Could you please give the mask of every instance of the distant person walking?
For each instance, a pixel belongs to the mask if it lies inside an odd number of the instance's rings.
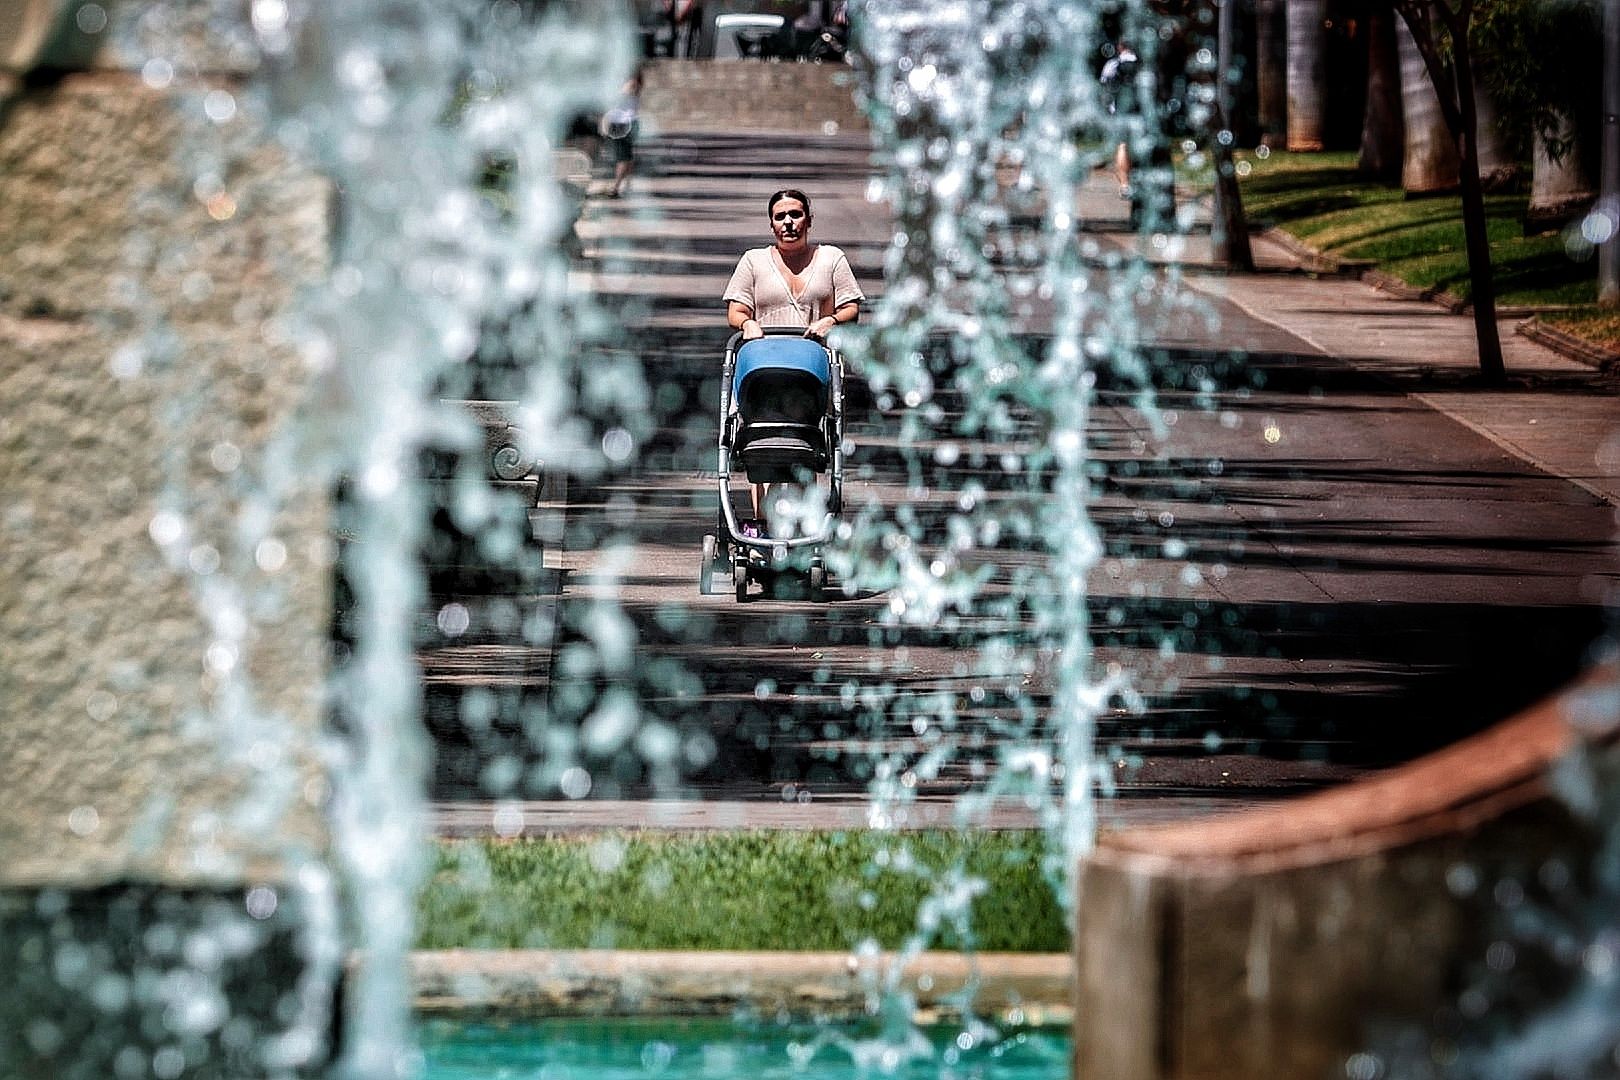
[[[773,238],[772,245],[744,251],[724,292],[728,323],[748,341],[763,337],[765,327],[803,329],[803,335],[821,340],[836,326],[858,322],[863,295],[844,252],[831,244],[813,244],[809,238],[813,221],[810,199],[803,191],[789,188],[772,193],[767,202],[768,220]],[[769,494],[764,484],[753,485],[754,524],[749,525],[757,530]]]
[[[818,46],[831,21],[831,12],[828,0],[808,0],[803,9],[789,24],[791,38],[790,47],[792,56],[797,59],[813,59],[816,55]]]
[[[669,31],[669,55],[673,58],[694,58],[698,56],[701,40],[704,17],[702,0],[662,0]]]
[[[602,116],[600,133],[607,140],[614,166],[613,180],[608,192],[610,197],[617,198],[622,195],[634,168],[635,141],[639,133],[639,103],[643,82],[643,72],[639,68],[621,88],[619,102]]]
[[[1138,60],[1137,54],[1127,41],[1121,40],[1116,43],[1114,53],[1103,65],[1099,78],[1106,96],[1107,111],[1111,117],[1129,112],[1130,96],[1133,92]],[[1126,140],[1120,139],[1114,154],[1114,171],[1121,198],[1131,198],[1131,164]]]

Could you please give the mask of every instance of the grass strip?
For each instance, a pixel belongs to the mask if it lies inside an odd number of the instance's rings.
[[[690,833],[619,832],[503,840],[486,839],[442,842],[419,904],[419,949],[486,948],[839,951],[871,939],[887,950],[902,946],[919,925],[919,917],[938,924],[931,948],[1021,952],[1065,951],[1070,945],[1064,916],[1041,868],[1047,840],[1038,832],[742,831]],[[971,920],[963,924],[957,916],[965,902],[971,905]],[[977,879],[984,890],[968,900]]]
[[[1540,317],[1543,322],[1590,342],[1601,344],[1613,352],[1620,353],[1620,311],[1606,311],[1598,309],[1579,309],[1570,312],[1552,313]]]
[[[1455,194],[1408,199],[1400,187],[1359,176],[1354,152],[1294,153],[1275,151],[1263,158],[1252,152],[1239,155],[1244,211],[1253,226],[1276,226],[1318,250],[1346,259],[1374,261],[1380,269],[1415,287],[1443,291],[1466,301],[1471,295],[1460,200]],[[1523,194],[1488,195],[1486,202],[1493,267],[1500,306],[1567,307],[1576,316],[1596,309],[1596,265],[1590,247],[1567,242],[1563,232],[1523,233],[1528,197]],[[1575,333],[1620,346],[1620,337],[1605,320],[1576,318],[1563,319]]]

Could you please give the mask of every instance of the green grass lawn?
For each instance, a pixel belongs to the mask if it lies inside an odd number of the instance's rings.
[[[1251,169],[1241,182],[1245,213],[1253,225],[1279,227],[1320,251],[1350,260],[1366,260],[1414,287],[1439,289],[1466,300],[1471,295],[1459,197],[1452,195],[1408,200],[1400,188],[1357,176],[1354,152],[1301,154],[1275,151],[1262,159],[1252,152],[1238,155]],[[1589,306],[1595,303],[1595,260],[1571,258],[1560,232],[1524,236],[1522,223],[1528,196],[1514,194],[1487,196],[1488,228],[1500,306]]]
[[[581,948],[842,951],[870,938],[889,949],[901,946],[931,909],[948,910],[949,903],[927,905],[929,897],[947,897],[969,877],[983,881],[985,890],[973,899],[969,942],[946,915],[932,947],[1046,953],[1069,948],[1064,916],[1040,868],[1046,841],[1040,832],[835,832],[751,831],[690,833],[631,832],[527,839],[444,842],[437,849],[437,864],[419,902],[419,948]]]
[[[1603,344],[1613,351],[1620,351],[1620,311],[1603,311],[1592,309],[1586,309],[1544,316],[1543,321],[1586,340]]]

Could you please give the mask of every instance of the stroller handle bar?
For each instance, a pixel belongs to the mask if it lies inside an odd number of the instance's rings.
[[[831,352],[835,351],[823,339],[807,334],[805,327],[791,326],[761,326],[763,335],[768,337],[775,336],[785,336],[804,337],[820,344]],[[728,352],[734,354],[743,342],[743,332],[739,330],[734,332],[728,340],[726,348]]]

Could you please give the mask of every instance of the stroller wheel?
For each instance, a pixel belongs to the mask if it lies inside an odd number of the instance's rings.
[[[734,562],[732,568],[736,599],[739,603],[747,600],[747,590],[749,573],[746,558],[742,558]]]
[[[814,564],[809,570],[809,597],[812,602],[821,603],[825,598],[826,574],[825,568],[819,564]]]
[[[713,534],[708,534],[703,537],[702,550],[702,558],[699,577],[700,593],[707,595],[716,591],[714,587],[714,573],[717,560],[717,540]]]

